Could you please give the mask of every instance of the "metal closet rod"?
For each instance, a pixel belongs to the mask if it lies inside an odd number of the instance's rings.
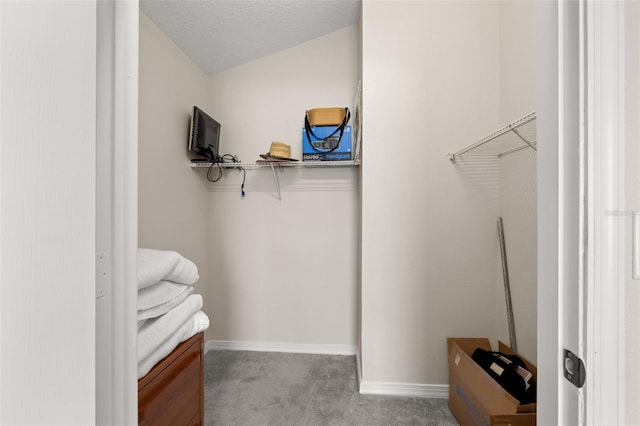
[[[519,127],[536,119],[536,113],[532,112],[500,129],[480,140],[454,153],[449,153],[448,156],[451,161],[455,160],[455,158],[486,144],[507,133],[512,132],[525,143],[525,145],[511,149],[499,154],[498,156],[504,155],[529,147],[536,150],[535,141],[529,141],[520,134],[517,130]]]

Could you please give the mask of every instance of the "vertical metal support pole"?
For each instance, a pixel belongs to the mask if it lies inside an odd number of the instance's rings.
[[[498,217],[498,233],[500,248],[501,260],[505,293],[505,297],[507,313],[511,349],[517,352],[517,346],[513,311],[508,270],[506,250],[502,217]]]

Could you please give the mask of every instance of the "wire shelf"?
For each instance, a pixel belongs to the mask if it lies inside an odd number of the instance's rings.
[[[278,175],[275,170],[277,168],[281,170],[285,168],[319,168],[352,167],[359,166],[360,162],[358,159],[347,161],[306,161],[266,162],[255,162],[221,163],[199,162],[191,163],[191,168],[208,168],[214,165],[227,169],[241,168],[247,170],[253,170],[266,168],[271,170],[276,190],[278,195],[278,199],[282,202],[282,197]]]
[[[537,150],[536,131],[536,113],[532,112],[470,145],[454,153],[448,153],[447,155],[452,162],[457,158],[465,155],[472,156],[494,156],[499,157],[528,148]]]
[[[274,167],[283,168],[318,168],[341,167],[355,167],[360,165],[360,160],[351,160],[349,161],[308,161],[286,162],[250,162],[228,163],[215,163],[223,168],[236,168],[241,167],[248,170]],[[197,162],[195,163],[191,163],[191,168],[207,168],[213,164],[209,162]]]

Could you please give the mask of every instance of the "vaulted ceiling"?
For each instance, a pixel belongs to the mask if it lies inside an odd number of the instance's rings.
[[[140,0],[140,8],[164,32],[207,74],[213,74],[268,55],[330,33],[359,22],[360,14],[360,0]]]

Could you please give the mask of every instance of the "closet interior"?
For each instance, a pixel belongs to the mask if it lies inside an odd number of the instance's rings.
[[[419,395],[445,397],[448,380],[446,337],[477,336],[509,342],[509,329],[496,218],[503,218],[513,316],[519,351],[536,362],[536,187],[535,78],[534,2],[362,2],[359,22],[290,48],[208,75],[142,9],[140,14],[139,199],[139,245],[179,251],[198,265],[204,309],[212,322],[204,337],[206,349],[231,348],[297,351],[357,355],[361,391],[389,393],[394,382],[418,386]],[[305,109],[352,105],[360,81],[362,85],[362,143],[360,161],[345,167],[255,166],[255,162],[273,141],[283,141],[292,146],[292,157],[301,158],[301,133]],[[186,146],[190,113],[196,104],[221,123],[220,152],[236,155],[246,169],[245,197],[239,192],[243,174],[231,166],[215,184],[205,179],[206,167],[191,167]]]

